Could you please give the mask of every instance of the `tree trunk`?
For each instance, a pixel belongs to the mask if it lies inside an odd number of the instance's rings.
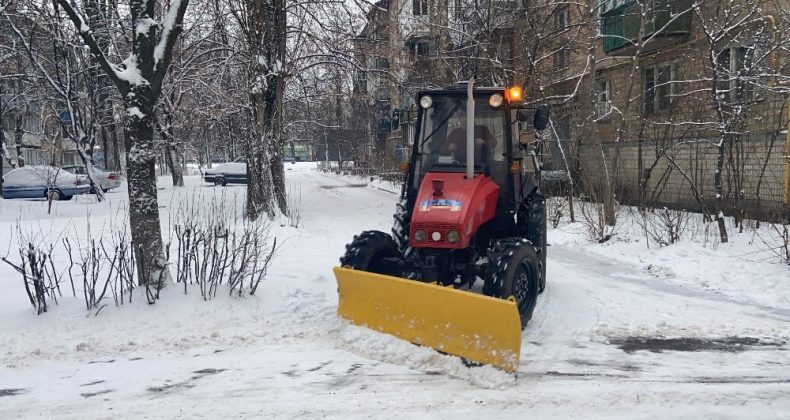
[[[599,154],[598,168],[600,172],[597,177],[598,181],[594,183],[596,191],[597,198],[603,205],[604,221],[607,226],[615,226],[616,220],[614,208],[614,197],[609,169],[606,160],[606,154],[598,128],[598,124],[595,120],[596,112],[596,84],[597,70],[596,55],[597,37],[592,37],[589,45],[588,60],[590,60],[589,84],[592,112],[591,122],[593,131],[593,135]],[[596,32],[597,19],[589,19],[588,26],[591,34]],[[595,16],[596,10],[592,10],[589,16]]]
[[[168,140],[166,140],[165,155],[167,165],[171,173],[172,181],[174,187],[184,187],[182,168],[178,158],[176,149],[174,145]]]
[[[265,141],[265,136],[261,134],[257,135],[253,134],[252,138],[247,140],[245,149],[247,164],[247,177],[248,181],[247,190],[247,199],[245,212],[247,219],[254,220],[264,214],[271,219],[275,216],[273,201],[273,188],[270,153],[267,152],[269,148]],[[256,125],[261,124],[257,121],[262,118],[256,115]],[[263,102],[258,98],[253,98],[253,102]],[[263,106],[256,104],[256,108],[263,108]],[[260,110],[255,113],[260,114],[262,110]],[[253,132],[258,133],[258,129]]]
[[[15,154],[11,161],[12,165],[14,168],[26,166],[22,154],[22,143],[23,139],[24,131],[22,127],[22,114],[16,116],[16,126],[14,134],[14,143],[12,148]]]
[[[717,162],[714,179],[715,185],[715,209],[716,213],[715,217],[719,229],[720,239],[721,243],[728,243],[728,235],[725,222],[725,218],[723,212],[723,182],[722,175],[725,159],[725,153],[726,135],[724,135],[718,147]]]
[[[129,115],[126,119],[124,130],[127,159],[129,211],[130,227],[140,283],[150,285],[160,290],[170,278],[168,270],[161,233],[157,196],[157,179],[155,171],[156,154],[153,140],[154,128],[152,117],[153,107],[150,101],[145,100],[149,95],[145,86],[133,89],[134,95],[126,95],[125,104],[127,109],[139,109],[141,115]]]
[[[100,130],[102,148],[104,155],[104,160],[103,165],[105,169],[112,170],[109,147],[107,128],[102,126]]]
[[[114,121],[109,124],[108,129],[110,133],[111,137],[112,159],[113,166],[106,169],[121,171],[123,170],[121,156],[120,152],[121,148],[118,137],[117,127]]]
[[[247,7],[250,14],[247,20],[252,35],[248,42],[250,59],[253,60],[252,73],[248,76],[252,87],[250,96],[255,125],[252,136],[248,138],[245,147],[247,154],[247,171],[248,179],[246,217],[253,220],[265,213],[270,218],[274,218],[276,206],[284,215],[288,212],[282,161],[282,105],[284,86],[283,67],[285,63],[286,38],[286,13],[284,0],[247,0]]]

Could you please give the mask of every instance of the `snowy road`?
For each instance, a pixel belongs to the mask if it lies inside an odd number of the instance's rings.
[[[548,286],[523,337],[521,365],[515,376],[487,367],[465,367],[458,359],[343,323],[334,314],[337,299],[331,269],[353,234],[365,229],[388,230],[397,194],[364,181],[317,172],[304,165],[295,165],[287,172],[290,188],[301,195],[302,228],[275,226],[273,231],[284,244],[260,297],[202,302],[197,295],[182,296],[174,287],[157,306],[136,305],[105,309],[98,317],[86,317],[79,301],[63,302],[53,312],[37,318],[25,304],[15,273],[0,267],[0,419],[52,416],[62,418],[222,418],[226,417],[439,418],[613,417],[617,418],[690,417],[732,418],[736,417],[785,418],[790,411],[790,307],[766,306],[667,281],[635,265],[622,264],[575,247],[550,246],[548,257]],[[219,188],[202,186],[196,178],[186,190],[216,195]],[[61,203],[63,218],[80,214],[79,203]],[[165,212],[179,198],[168,189],[164,189]],[[7,216],[0,226],[5,231],[14,226]],[[243,187],[228,187],[225,192],[243,194]],[[110,194],[118,205],[126,193]],[[94,211],[112,217],[112,209]]]

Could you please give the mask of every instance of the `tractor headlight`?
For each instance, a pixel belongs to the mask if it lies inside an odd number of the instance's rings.
[[[414,234],[414,238],[416,241],[421,242],[425,241],[427,237],[427,233],[423,230],[416,230]]]
[[[429,95],[425,95],[420,98],[420,105],[422,108],[427,109],[431,107],[433,103],[432,99]]]
[[[490,96],[489,101],[489,105],[494,108],[497,108],[502,105],[503,101],[503,97],[500,93],[495,93]]]
[[[447,239],[449,243],[455,243],[459,242],[460,238],[460,234],[456,231],[452,230],[447,233]]]

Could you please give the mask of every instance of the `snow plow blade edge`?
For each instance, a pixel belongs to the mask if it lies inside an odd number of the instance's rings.
[[[419,345],[431,347],[439,351],[458,356],[477,363],[489,364],[509,372],[516,371],[519,363],[521,336],[521,323],[515,302],[421,282],[340,267],[334,267],[338,288],[338,315],[356,324],[406,340]]]

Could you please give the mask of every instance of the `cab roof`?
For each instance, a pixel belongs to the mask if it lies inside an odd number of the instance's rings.
[[[417,94],[418,98],[426,94],[435,95],[466,95],[468,82],[460,82],[441,89],[426,90],[418,91]],[[504,87],[480,87],[476,86],[473,90],[474,94],[488,94],[499,93],[504,95],[506,88]]]

